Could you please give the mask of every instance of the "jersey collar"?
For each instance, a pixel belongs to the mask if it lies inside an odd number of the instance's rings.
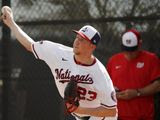
[[[80,62],[75,59],[75,55],[74,57],[74,60],[77,65],[86,66],[91,66],[95,64],[96,63],[96,59],[95,57],[92,64],[85,64]]]

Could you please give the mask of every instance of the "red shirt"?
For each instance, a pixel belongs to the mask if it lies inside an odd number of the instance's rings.
[[[113,85],[117,87],[119,90],[134,89],[142,88],[148,85],[157,78],[159,78],[160,76],[160,65],[158,57],[157,58],[155,54],[145,51],[140,51],[139,56],[136,58],[132,60],[127,60],[124,55],[124,53],[121,53],[117,54],[110,58],[110,59],[107,65],[107,69],[111,78],[113,82]],[[130,116],[128,117],[137,116],[153,116],[154,112],[154,105],[153,96],[147,96],[145,97],[139,97],[129,100],[118,100],[118,104],[119,116]]]

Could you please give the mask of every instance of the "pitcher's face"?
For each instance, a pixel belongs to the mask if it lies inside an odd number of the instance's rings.
[[[85,54],[88,50],[90,50],[91,45],[92,43],[88,40],[85,39],[78,34],[77,35],[74,41],[73,46],[73,52],[77,55],[81,54]]]

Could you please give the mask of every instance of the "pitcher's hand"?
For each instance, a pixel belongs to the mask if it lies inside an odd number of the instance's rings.
[[[3,6],[1,10],[2,14],[1,19],[2,17],[3,22],[9,27],[11,27],[11,26],[14,22],[13,17],[13,13],[11,8],[7,6]]]

